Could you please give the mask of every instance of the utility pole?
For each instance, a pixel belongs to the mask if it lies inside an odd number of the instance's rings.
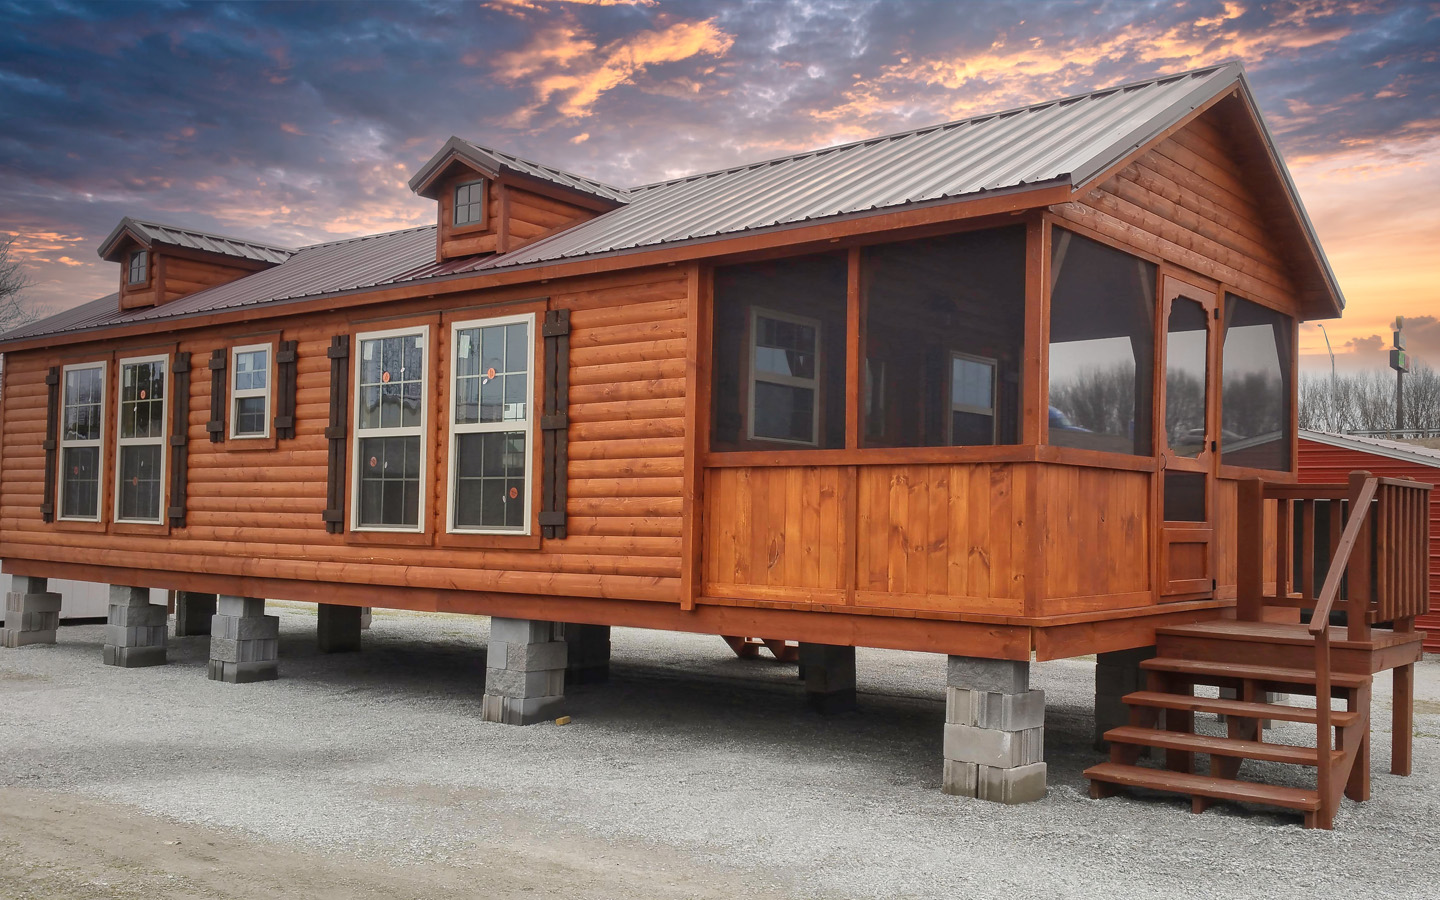
[[[1403,437],[1404,421],[1404,404],[1403,379],[1410,366],[1408,355],[1405,350],[1405,339],[1403,334],[1404,316],[1397,316],[1393,336],[1394,347],[1390,351],[1390,366],[1397,371],[1396,392],[1396,417],[1395,421],[1396,437]]]

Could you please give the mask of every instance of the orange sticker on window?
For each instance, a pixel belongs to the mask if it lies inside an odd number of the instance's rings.
[[[147,394],[146,390],[142,389],[139,393],[139,399],[144,400],[147,398]]]
[[[518,496],[518,489],[515,487],[511,487],[509,490],[509,497],[512,499],[516,499]]]
[[[372,456],[369,461],[370,467],[374,468],[377,464],[377,457]]]
[[[138,476],[132,476],[132,486],[138,486]]]
[[[391,379],[390,372],[386,371],[382,372],[381,379],[382,383],[388,383]]]
[[[488,368],[486,373],[487,379],[491,379],[493,380],[496,376],[496,369],[493,367]]]

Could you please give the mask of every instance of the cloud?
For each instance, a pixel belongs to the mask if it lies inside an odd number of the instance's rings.
[[[515,111],[513,121],[527,123],[554,99],[556,112],[564,118],[582,118],[590,116],[602,95],[634,79],[652,67],[687,60],[697,56],[722,56],[733,46],[734,38],[720,30],[713,19],[677,23],[662,29],[642,31],[599,48],[573,24],[565,23],[541,32],[527,47],[495,56],[492,72],[503,81],[514,83],[527,82],[533,85],[534,102]]]

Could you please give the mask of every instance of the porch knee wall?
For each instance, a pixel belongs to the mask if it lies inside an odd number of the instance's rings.
[[[1041,799],[1046,795],[1047,768],[1044,759],[1044,691],[1029,689],[1029,662],[950,656],[947,661],[946,715],[942,788],[944,793],[1015,805]]]

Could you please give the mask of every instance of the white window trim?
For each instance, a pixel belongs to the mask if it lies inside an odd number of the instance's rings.
[[[430,492],[430,479],[428,473],[428,435],[432,360],[432,328],[429,324],[381,331],[357,333],[352,344],[354,360],[352,369],[353,399],[351,445],[351,531],[371,532],[423,533],[426,529],[427,497]],[[361,429],[360,424],[361,382],[360,375],[365,341],[404,336],[420,336],[423,342],[422,350],[423,368],[420,380],[422,387],[421,420],[419,426]],[[362,477],[360,447],[362,438],[409,437],[420,437],[419,489],[417,523],[414,527],[402,526],[360,525],[360,515]]]
[[[100,522],[102,514],[105,465],[104,439],[107,416],[106,405],[108,401],[107,361],[67,365],[62,368],[61,379],[61,404],[59,430],[58,477],[59,501],[57,505],[57,519],[63,521]],[[65,440],[65,389],[67,376],[70,372],[97,368],[100,372],[100,437],[93,440]],[[65,448],[96,447],[99,451],[99,476],[97,483],[99,494],[96,500],[94,517],[67,516],[62,513],[65,508]]]
[[[951,351],[952,368],[947,374],[948,381],[947,390],[953,390],[953,361],[959,359],[987,365],[991,372],[990,404],[988,408],[956,402],[952,395],[949,405],[951,416],[947,416],[946,425],[946,442],[953,444],[953,412],[960,412],[989,416],[991,421],[991,443],[995,443],[998,434],[997,413],[997,398],[999,383],[999,372],[998,359],[955,351]]]
[[[528,535],[532,533],[535,439],[535,399],[538,383],[535,368],[536,316],[531,313],[453,323],[450,332],[450,367],[448,382],[450,435],[448,448],[447,499],[446,533],[469,534]],[[526,402],[526,416],[524,420],[465,424],[455,424],[454,411],[458,365],[458,333],[463,330],[523,323],[528,324],[527,363],[529,393]],[[456,471],[458,463],[457,447],[460,435],[470,433],[523,431],[526,435],[523,528],[459,526],[455,525],[456,505]]]
[[[488,187],[486,187],[486,179],[482,178],[472,181],[468,181],[455,184],[452,189],[451,196],[452,213],[451,218],[451,227],[464,228],[485,224],[488,216]],[[459,209],[458,196],[460,188],[473,186],[481,185],[483,189],[481,193],[480,208],[480,218],[462,223],[456,221]]]
[[[275,348],[273,344],[266,343],[233,347],[230,356],[230,388],[229,411],[230,423],[229,438],[238,440],[253,439],[267,439],[271,436],[272,418],[272,399],[274,379]],[[266,355],[266,387],[261,389],[236,389],[235,380],[238,374],[237,361],[239,354],[264,351]],[[263,419],[264,427],[262,432],[242,434],[236,430],[238,426],[237,401],[242,398],[264,397],[265,402]]]
[[[165,524],[168,498],[167,481],[169,455],[166,451],[169,433],[169,406],[172,370],[168,353],[149,356],[125,358],[117,361],[117,386],[116,397],[117,407],[115,487],[114,494],[114,521],[118,523]],[[122,419],[119,405],[123,396],[123,373],[127,365],[141,364],[147,362],[163,362],[165,366],[164,384],[165,388],[161,412],[162,431],[160,437],[134,438],[122,438]],[[154,519],[122,518],[120,514],[121,502],[120,481],[122,477],[120,462],[122,447],[156,445],[161,447],[160,457],[161,461],[159,477],[160,495],[158,517]]]
[[[750,310],[748,369],[747,438],[752,440],[808,446],[819,446],[819,424],[821,403],[820,378],[822,370],[822,328],[818,319],[752,306]],[[758,372],[756,366],[758,331],[758,320],[761,317],[803,325],[813,328],[815,332],[815,377],[810,379],[800,377]],[[760,382],[810,389],[815,397],[812,406],[812,440],[806,441],[755,435],[756,383]]]

